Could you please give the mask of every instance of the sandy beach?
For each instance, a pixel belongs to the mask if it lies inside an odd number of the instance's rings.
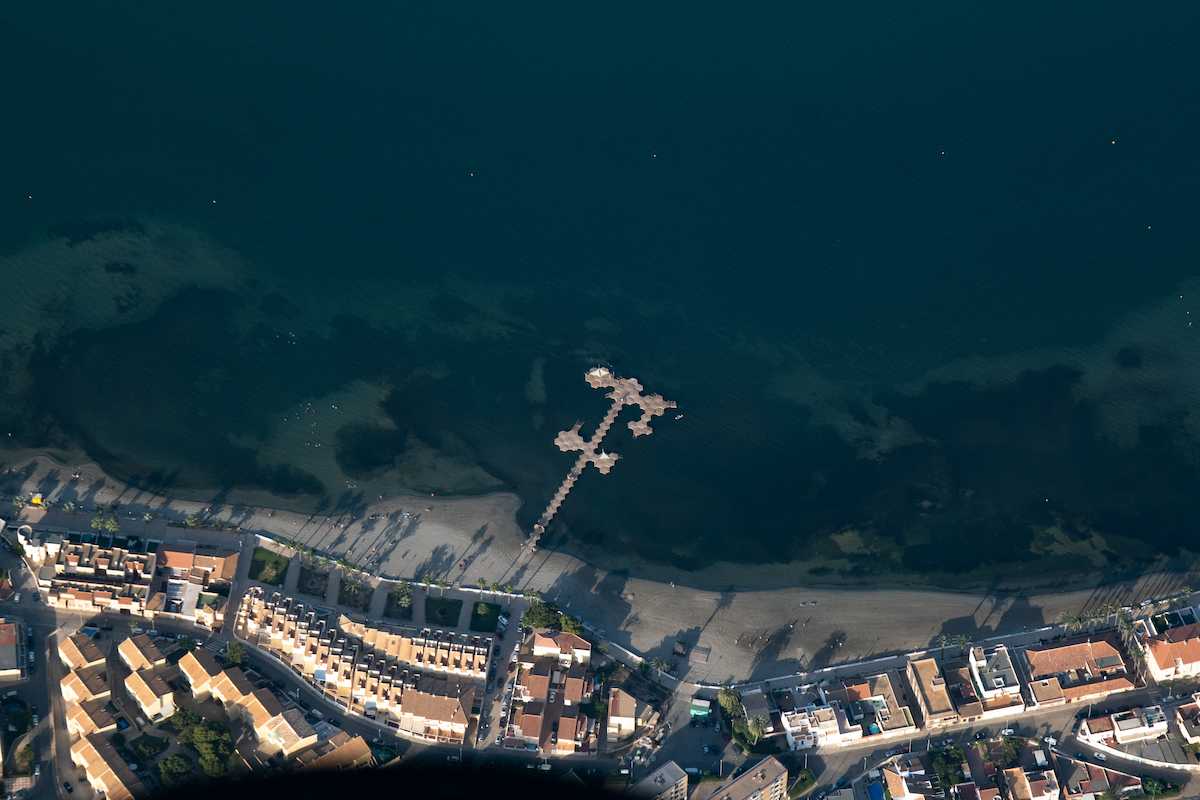
[[[670,659],[677,640],[692,648],[691,660],[676,659],[676,671],[695,681],[724,681],[764,677],[933,644],[943,635],[988,636],[1038,626],[1091,607],[1167,594],[1192,583],[1186,575],[1153,572],[1131,581],[1064,592],[1017,595],[848,587],[740,589],[754,574],[738,565],[716,565],[705,570],[699,580],[735,588],[719,591],[682,583],[688,575],[664,569],[659,581],[601,569],[571,555],[545,548],[533,554],[522,547],[525,538],[515,521],[519,498],[508,493],[452,498],[417,496],[386,497],[319,515],[272,507],[279,499],[258,493],[226,492],[207,501],[160,496],[132,488],[104,474],[94,463],[74,463],[65,453],[7,451],[3,462],[7,496],[39,492],[60,508],[69,501],[79,508],[81,528],[86,528],[91,508],[118,503],[123,530],[136,532],[146,514],[179,521],[189,515],[274,538],[298,541],[309,547],[345,559],[380,577],[443,579],[466,586],[495,582],[542,594],[601,630],[607,638],[648,656]],[[786,565],[767,567],[777,580]]]

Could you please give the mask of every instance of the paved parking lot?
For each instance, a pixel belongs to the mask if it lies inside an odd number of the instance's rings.
[[[1154,740],[1132,743],[1118,748],[1133,755],[1156,761],[1181,764],[1196,764],[1196,759],[1192,754],[1184,750],[1180,742],[1173,738]]]

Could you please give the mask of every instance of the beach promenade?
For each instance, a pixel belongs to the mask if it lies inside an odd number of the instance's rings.
[[[60,464],[46,454],[10,454],[1,477],[7,496],[40,492],[59,509],[72,502],[79,510],[83,528],[94,506],[118,503],[122,531],[136,535],[144,527],[196,515],[201,525],[217,525],[302,545],[354,564],[380,577],[437,579],[469,587],[497,583],[525,592],[535,591],[587,622],[609,640],[651,658],[660,657],[674,664],[675,674],[691,682],[724,682],[766,677],[935,644],[941,635],[966,635],[977,638],[1031,628],[1112,601],[1128,603],[1144,597],[1161,596],[1187,581],[1187,576],[1151,574],[1124,584],[1030,597],[890,589],[786,588],[722,592],[684,586],[678,579],[649,580],[604,570],[547,547],[531,554],[515,521],[518,499],[507,493],[465,498],[403,497],[345,504],[341,509],[316,516],[253,504],[231,492],[207,502],[174,499],[131,488],[104,475],[94,464]],[[678,641],[690,651],[686,658],[671,655]]]

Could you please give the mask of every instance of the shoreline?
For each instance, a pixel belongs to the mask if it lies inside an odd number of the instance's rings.
[[[522,548],[526,537],[515,522],[520,499],[508,492],[462,497],[396,496],[326,514],[300,512],[261,504],[279,498],[257,492],[226,491],[208,502],[153,494],[109,477],[94,463],[78,463],[66,452],[13,450],[4,454],[5,480],[13,494],[41,492],[54,503],[72,500],[87,508],[119,502],[121,524],[135,531],[143,513],[179,520],[190,514],[202,514],[204,520],[279,540],[291,540],[346,560],[375,575],[398,578],[435,578],[465,585],[498,582],[525,592],[536,592],[593,625],[602,635],[649,658],[671,659],[675,642],[684,642],[698,657],[676,663],[678,677],[700,682],[722,682],[796,671],[932,645],[943,635],[991,636],[1039,626],[1111,602],[1130,602],[1194,584],[1186,573],[1146,572],[1134,580],[1078,586],[1062,591],[948,591],[923,588],[846,585],[766,586],[728,590],[748,577],[740,565],[719,565],[701,571],[710,588],[671,581],[683,571],[636,561],[615,572],[571,554],[547,548],[532,554]],[[755,573],[764,578],[785,579],[789,565],[765,565]],[[657,580],[639,576],[654,568]]]
[[[908,590],[970,595],[988,594],[1007,595],[1044,594],[1090,590],[1129,579],[1107,580],[1093,568],[1068,581],[1052,570],[1011,575],[1027,566],[1015,563],[975,574],[950,585],[939,580],[959,578],[945,573],[909,573],[890,571],[858,576],[810,574],[815,562],[802,560],[764,563],[717,561],[696,569],[681,568],[625,552],[615,559],[611,551],[573,541],[560,548],[553,543],[557,537],[550,537],[550,543],[541,550],[558,553],[605,572],[708,592],[746,592],[802,589],[847,591]],[[523,541],[526,531],[515,522],[522,503],[518,494],[508,489],[438,494],[385,494],[372,501],[346,501],[344,496],[331,510],[323,510],[317,501],[298,502],[292,497],[257,488],[210,489],[184,488],[168,494],[135,487],[107,472],[83,452],[43,448],[4,450],[0,466],[7,469],[10,458],[19,465],[46,459],[68,474],[77,469],[121,488],[121,496],[129,493],[155,506],[169,501],[234,508],[254,507],[258,512],[336,518],[377,512],[379,508],[449,508],[459,504],[491,509],[505,514],[497,523],[513,530]],[[1154,571],[1186,575],[1190,572],[1172,568],[1171,559],[1158,555],[1151,566],[1137,571],[1139,575]]]

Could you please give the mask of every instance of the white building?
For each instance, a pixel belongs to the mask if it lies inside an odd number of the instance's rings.
[[[1200,674],[1200,624],[1191,624],[1169,629],[1160,634],[1149,636],[1141,641],[1144,659],[1149,673],[1158,682]]]
[[[862,726],[850,723],[843,710],[836,705],[810,705],[804,708],[781,714],[781,722],[790,750],[798,750],[822,747],[836,747],[861,739],[863,734]]]
[[[1093,744],[1104,743],[1125,744],[1138,741],[1155,738],[1168,732],[1168,724],[1166,716],[1161,706],[1149,706],[1085,719],[1080,722],[1077,733],[1078,738]]]

